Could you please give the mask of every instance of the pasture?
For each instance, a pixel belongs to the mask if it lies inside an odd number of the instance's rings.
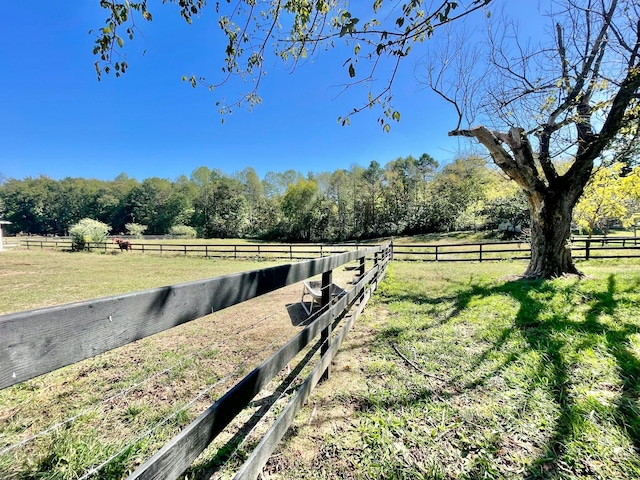
[[[300,329],[288,313],[287,305],[299,306],[301,290],[297,284],[82,362],[0,391],[0,478],[78,478],[95,467],[108,462],[93,478],[118,478],[147,458],[251,369],[275,351]],[[57,251],[34,251],[12,250],[3,253],[0,259],[0,288],[3,313],[59,304],[217,276],[275,265],[271,262],[225,261],[186,257],[161,257],[126,254],[68,253]]]
[[[264,472],[274,478],[468,478],[638,478],[640,474],[640,262],[598,262],[580,263],[588,277],[524,283],[512,281],[526,266],[521,262],[457,264],[392,262],[385,281],[336,358],[331,379],[316,390]],[[285,308],[299,301],[300,291],[295,285],[0,392],[0,478],[78,478],[91,467],[110,461],[94,478],[120,478],[211,403],[250,367],[272,352],[297,330]],[[120,254],[113,255],[14,250],[0,254],[0,310],[5,313],[144,289],[262,267],[273,263]],[[244,457],[244,445],[232,442],[234,451],[221,451],[224,442],[210,447],[188,473],[188,478],[229,477]]]
[[[374,302],[348,339],[336,361],[331,382],[318,388],[298,419],[286,445],[271,460],[268,471],[280,478],[320,479],[337,478],[500,479],[639,479],[640,475],[640,262],[582,262],[580,266],[588,277],[535,282],[512,281],[525,264],[508,262],[485,264],[392,263]]]

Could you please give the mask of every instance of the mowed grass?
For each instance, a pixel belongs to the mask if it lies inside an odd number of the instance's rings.
[[[149,457],[263,359],[274,351],[297,331],[286,314],[286,304],[291,298],[277,292],[274,299],[268,295],[206,317],[0,391],[0,479],[40,478],[55,479],[100,478],[121,478]],[[41,250],[8,250],[0,253],[0,312],[8,313],[135,291],[276,265],[272,262],[217,260],[179,256],[159,256],[132,254],[71,253]],[[299,300],[299,291],[296,287],[292,295]]]
[[[336,358],[331,380],[318,388],[284,444],[267,466],[269,473],[284,479],[374,478],[423,479],[635,479],[640,477],[640,263],[620,262],[580,263],[587,277],[531,282],[515,281],[515,275],[524,271],[525,263],[446,264],[393,262],[373,304]]]
[[[146,255],[139,252],[120,252],[106,254],[93,252],[71,252],[33,249],[9,249],[0,253],[0,314],[45,307],[191,281],[270,266],[277,263],[263,261],[207,259],[180,255]]]
[[[333,366],[331,379],[320,386],[265,469],[274,478],[290,479],[369,478],[478,479],[482,478],[631,479],[640,477],[640,262],[619,261],[580,263],[587,277],[535,282],[517,282],[514,277],[526,268],[523,262],[450,264],[394,262],[362,319],[348,337]],[[260,315],[252,314],[225,332],[221,329],[243,311],[198,321],[0,392],[0,478],[77,478],[108,461],[92,478],[122,478],[230,387],[256,361],[248,347],[261,340],[258,349],[274,349],[284,341],[270,323],[267,336],[243,326],[269,321],[270,310],[260,306]],[[0,254],[0,308],[7,312],[120,293],[273,265],[269,262],[228,261],[126,254],[115,255],[9,251]],[[15,297],[14,306],[5,310],[5,298]],[[17,444],[35,434],[40,435],[22,446]]]

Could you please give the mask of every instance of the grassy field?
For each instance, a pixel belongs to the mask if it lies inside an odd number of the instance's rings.
[[[640,265],[636,263],[584,263],[580,265],[589,277],[537,282],[513,281],[513,274],[523,271],[524,263],[465,264],[397,263],[392,264],[374,305],[367,310],[366,319],[358,325],[337,358],[332,379],[315,393],[282,449],[270,461],[268,469],[276,478],[323,479],[335,478],[502,479],[546,478],[561,479],[634,479],[640,477]]]
[[[629,479],[640,478],[640,262],[581,262],[587,277],[538,282],[514,281],[526,265],[521,262],[454,264],[394,262],[363,320],[356,325],[336,359],[331,379],[320,386],[266,467],[265,475],[284,479],[377,478],[476,479],[482,478]],[[91,468],[111,461],[92,478],[120,478],[211,403],[241,375],[296,331],[286,316],[286,305],[299,300],[299,290],[290,288],[265,302],[242,305],[0,392],[0,478],[79,478]],[[0,307],[4,313],[169,284],[271,265],[264,262],[225,262],[185,257],[84,254],[16,250],[0,254]],[[217,465],[213,478],[228,478],[250,444],[233,454],[225,453],[219,462],[204,458],[189,472],[188,478],[204,478],[205,466]]]
[[[144,255],[137,253],[106,254],[81,252],[76,253],[48,250],[38,250],[11,249],[0,252],[0,314],[67,303],[213,277],[273,265],[277,263],[261,261],[206,260],[201,257]]]
[[[0,390],[0,478],[78,479],[98,466],[97,474],[85,478],[120,478],[152,454],[238,380],[298,331],[287,314],[287,305],[300,300],[300,290],[293,286],[217,313],[4,390]],[[134,291],[271,266],[274,262],[226,261],[179,256],[120,255],[13,249],[0,253],[0,311],[7,313]]]

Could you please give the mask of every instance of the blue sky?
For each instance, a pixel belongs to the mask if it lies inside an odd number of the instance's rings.
[[[357,164],[365,166],[374,159],[383,164],[398,157],[428,153],[442,163],[452,160],[459,148],[469,149],[468,141],[447,137],[447,131],[455,127],[456,118],[451,107],[418,83],[413,69],[418,55],[406,62],[394,86],[395,105],[402,115],[401,123],[394,124],[390,133],[384,133],[376,121],[380,111],[364,112],[354,117],[350,126],[342,128],[336,120],[367,99],[364,90],[352,89],[340,95],[347,76],[342,64],[346,58],[340,50],[324,52],[313,61],[302,64],[292,73],[275,60],[267,60],[268,73],[260,88],[263,104],[250,111],[236,109],[223,123],[214,103],[223,96],[230,98],[244,86],[235,81],[212,93],[203,88],[194,89],[180,79],[184,75],[204,75],[214,80],[222,64],[222,44],[211,2],[202,18],[189,27],[180,17],[174,5],[150,4],[154,22],[138,22],[143,33],[127,46],[128,72],[121,78],[106,76],[98,83],[94,70],[93,37],[87,31],[100,27],[106,15],[95,0],[71,0],[62,2],[0,2],[0,24],[4,39],[0,47],[0,60],[4,73],[0,78],[0,175],[10,179],[45,175],[55,179],[78,177],[112,179],[123,172],[139,180],[153,176],[174,179],[203,165],[232,173],[252,165],[261,177],[269,171],[299,170],[303,173],[329,171]]]

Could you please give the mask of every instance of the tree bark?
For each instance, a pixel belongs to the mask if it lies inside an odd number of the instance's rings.
[[[583,275],[574,264],[569,243],[571,232],[572,211],[575,204],[564,195],[549,193],[543,196],[529,196],[531,227],[531,260],[523,276],[527,279],[552,278],[568,274]]]

